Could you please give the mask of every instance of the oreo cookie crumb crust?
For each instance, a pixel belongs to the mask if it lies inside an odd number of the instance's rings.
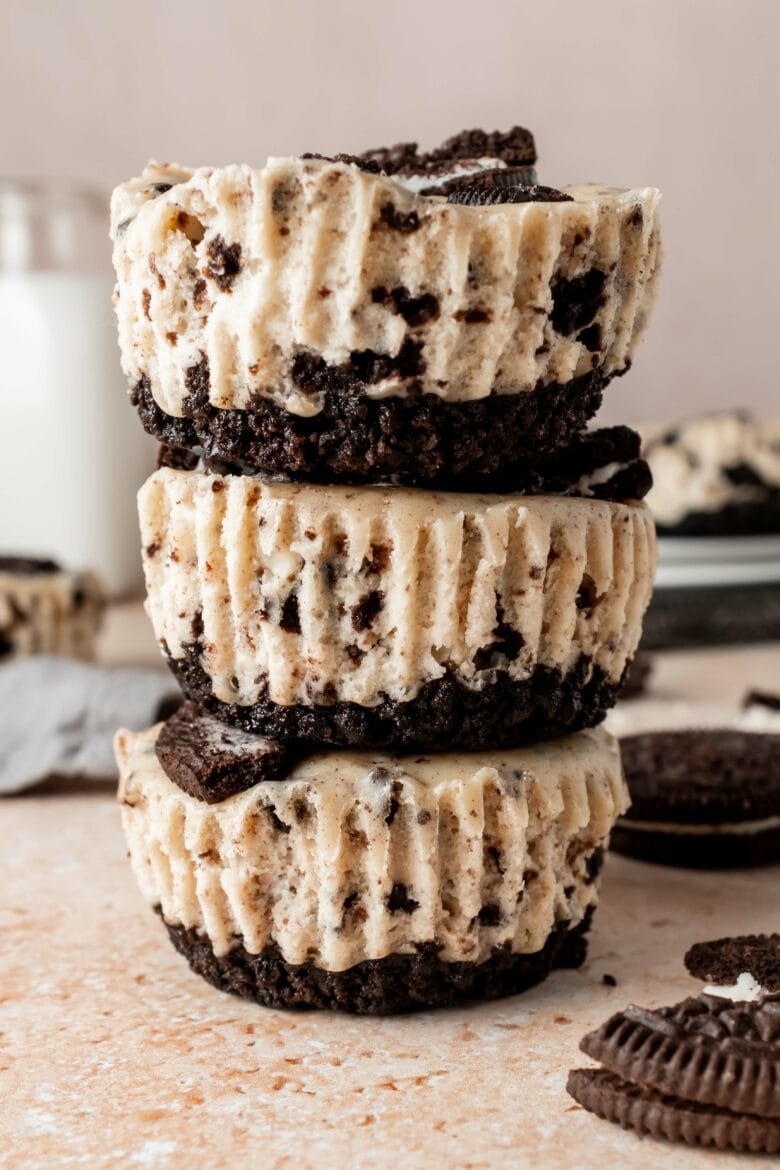
[[[748,973],[764,991],[771,994],[780,993],[780,933],[729,937],[695,944],[687,951],[684,961],[687,970],[695,978],[705,983],[721,987],[733,987],[741,974]]]
[[[649,467],[639,456],[639,436],[628,427],[616,426],[576,435],[570,442],[550,453],[541,455],[536,463],[530,462],[524,465],[521,479],[510,486],[513,493],[532,495],[566,495],[576,497],[596,498],[613,502],[633,502],[643,499],[651,487],[652,479]],[[253,475],[255,469],[246,465],[163,444],[159,448],[157,464],[183,470],[202,469],[218,475]]]
[[[582,431],[599,408],[606,380],[597,369],[563,385],[550,384],[519,395],[494,395],[474,401],[451,403],[415,390],[404,396],[373,400],[364,394],[365,384],[352,370],[327,366],[313,358],[301,363],[298,377],[323,395],[322,411],[310,417],[297,416],[259,397],[249,411],[217,408],[209,404],[209,365],[204,362],[190,371],[185,418],[170,417],[157,405],[146,377],[134,386],[130,397],[147,432],[171,449],[201,449],[210,457],[241,465],[243,470],[284,479],[311,482],[383,483],[467,491],[536,491],[545,473],[544,458],[549,456],[550,471],[569,484],[572,478],[552,456],[573,436]],[[650,485],[649,471],[642,470],[644,486],[633,490],[647,491]],[[646,469],[645,463],[637,458],[637,468]]]
[[[276,740],[252,735],[231,727],[202,711],[193,702],[185,702],[165,723],[155,743],[156,755],[166,775],[181,789],[195,798],[210,804],[217,803],[260,782],[280,780],[286,775],[294,757],[292,752]]]
[[[715,511],[694,511],[689,513],[679,522],[673,525],[657,524],[657,531],[660,536],[725,536],[772,535],[780,533],[780,489],[766,486],[763,497],[760,501],[735,502],[730,503]]]
[[[216,956],[208,939],[195,930],[165,923],[172,944],[187,960],[192,970],[214,987],[268,1007],[290,1009],[327,1009],[362,1015],[393,1015],[436,1007],[448,1007],[471,999],[492,1000],[517,994],[542,981],[555,968],[577,968],[584,962],[587,949],[586,936],[592,916],[590,910],[585,919],[571,930],[565,923],[555,928],[542,950],[533,954],[516,954],[500,948],[483,964],[440,961],[434,944],[421,944],[415,954],[390,955],[382,959],[364,961],[341,972],[328,972],[309,963],[294,965],[286,962],[274,944],[257,955],[250,954],[239,941],[225,956]]]
[[[567,1093],[582,1107],[600,1118],[637,1133],[659,1139],[723,1151],[730,1150],[740,1153],[777,1153],[780,1149],[780,1120],[735,1114],[727,1110],[689,1102],[622,1079],[606,1069],[583,1068],[570,1071],[567,1083]]]
[[[250,706],[224,703],[213,695],[211,681],[201,665],[201,646],[191,643],[184,658],[168,658],[168,664],[186,696],[224,722],[255,734],[302,745],[435,751],[513,748],[597,725],[617,700],[621,684],[610,682],[604,672],[583,655],[565,676],[556,668],[538,665],[526,680],[516,681],[499,671],[495,681],[479,691],[470,690],[449,674],[425,684],[413,700],[401,702],[385,699],[372,708],[340,700],[328,706],[278,705],[265,698]]]

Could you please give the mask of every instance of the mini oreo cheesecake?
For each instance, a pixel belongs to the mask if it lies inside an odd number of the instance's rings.
[[[13,656],[51,654],[83,659],[94,658],[96,636],[100,628],[105,602],[103,592],[94,573],[67,571],[51,559],[0,555],[0,662]]]
[[[268,483],[247,475],[223,475],[165,468],[152,475],[139,494],[148,612],[157,637],[185,693],[225,721],[275,739],[321,745],[433,750],[510,747],[596,724],[616,699],[624,673],[636,650],[655,571],[653,519],[645,506],[593,498],[456,494],[413,489]]]
[[[580,965],[585,955],[585,936],[597,900],[599,867],[613,822],[627,804],[616,741],[603,730],[587,731],[549,743],[505,751],[417,756],[341,751],[301,755],[277,743],[233,729],[188,704],[167,723],[144,733],[119,732],[116,743],[122,813],[133,869],[146,901],[161,914],[173,943],[195,971],[217,987],[275,1007],[329,1007],[352,1012],[382,1014],[513,994],[543,979],[553,967]]]
[[[264,167],[186,168],[154,165],[113,193],[112,210],[117,317],[123,365],[144,426],[162,441],[238,462],[259,473],[309,481],[389,482],[447,488],[503,490],[535,460],[579,432],[598,409],[605,384],[628,369],[652,307],[660,261],[657,190],[575,186],[559,191],[536,184],[534,140],[529,132],[518,127],[506,133],[465,132],[425,155],[410,145],[353,156],[270,158]]]
[[[656,516],[659,533],[670,536],[718,536],[780,533],[780,419],[760,420],[745,411],[725,411],[692,417],[671,425],[648,425],[643,428],[645,454],[654,474],[655,484],[647,499]]]

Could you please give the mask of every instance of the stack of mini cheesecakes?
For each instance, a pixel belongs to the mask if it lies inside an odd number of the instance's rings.
[[[639,639],[654,570],[654,527],[642,500],[651,478],[627,427],[585,432],[609,380],[627,370],[653,300],[660,257],[656,191],[538,185],[532,135],[519,127],[505,134],[469,131],[424,154],[413,143],[353,156],[270,159],[263,168],[186,169],[154,166],[115,192],[111,212],[122,359],[144,427],[161,441],[160,467],[139,493],[148,614],[187,701],[171,719],[143,734],[119,733],[120,797],[132,864],[143,893],[194,970],[217,986],[269,1005],[383,1013],[516,993],[560,966],[581,963],[610,829],[627,802],[616,743],[598,724],[615,700]]]

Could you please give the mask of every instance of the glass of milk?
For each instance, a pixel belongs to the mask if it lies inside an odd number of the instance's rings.
[[[154,443],[145,435],[127,398],[125,379],[121,373],[111,300],[113,284],[107,228],[109,202],[103,193],[66,184],[0,181],[0,433],[3,439],[0,463],[0,552],[50,556],[73,568],[96,568],[111,596],[128,595],[140,588],[141,578],[135,506],[135,491],[154,463]]]

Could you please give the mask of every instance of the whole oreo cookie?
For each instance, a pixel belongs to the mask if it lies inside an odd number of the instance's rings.
[[[711,986],[706,989],[711,993],[726,994],[731,998],[759,998],[764,995],[780,993],[780,933],[723,938],[695,944],[687,952],[684,960],[686,968],[693,977]]]
[[[260,782],[281,780],[288,770],[294,754],[276,740],[251,734],[225,724],[203,711],[193,702],[185,702],[165,723],[156,741],[156,755],[168,778],[189,795],[210,804],[217,803]]]
[[[724,729],[648,732],[621,739],[624,770],[633,803],[630,810],[616,825],[611,842],[617,851],[645,860],[685,867],[718,869],[767,863],[780,857],[780,735]]]
[[[605,1069],[582,1068],[570,1071],[566,1090],[582,1107],[599,1117],[646,1136],[694,1146],[745,1153],[775,1153],[780,1151],[780,1120],[731,1113],[727,1110],[688,1102],[624,1080]]]

